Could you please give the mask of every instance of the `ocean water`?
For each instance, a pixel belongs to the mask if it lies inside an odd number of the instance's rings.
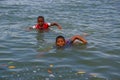
[[[0,0],[0,80],[120,80],[120,0]],[[84,37],[87,39],[88,43],[87,45],[78,45],[62,50],[57,50],[53,48],[56,36],[61,35],[65,36],[66,40],[74,35],[81,35],[85,33],[89,35]],[[44,16],[46,22],[57,22],[61,25],[63,29],[59,30],[54,26],[50,28],[50,31],[42,33],[40,33],[34,30],[30,31],[27,29],[31,26],[35,25],[38,16]]]

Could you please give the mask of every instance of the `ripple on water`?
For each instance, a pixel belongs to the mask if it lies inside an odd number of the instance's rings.
[[[120,74],[119,70],[120,66],[119,67],[120,61],[119,56],[120,49],[119,38],[119,23],[120,19],[119,12],[119,0],[92,0],[94,1],[88,0],[78,0],[80,1],[70,0],[66,1],[62,0],[33,0],[10,0],[12,1],[6,0],[0,0],[0,33],[1,31],[0,38],[0,80],[119,80],[120,78],[119,74]],[[63,50],[59,50],[51,49],[50,51],[45,49],[52,46],[55,41],[55,37],[58,35],[62,35],[66,37],[66,39],[71,37],[72,35],[81,34],[85,32],[90,35],[84,37],[88,40],[88,44],[85,46],[75,46],[71,48]],[[54,27],[51,27],[52,31],[48,32],[44,34],[38,34],[34,31],[27,31],[26,28],[35,24],[36,23],[36,19],[38,15],[44,15],[46,22],[53,22],[55,21],[61,24],[64,30],[59,30]]]

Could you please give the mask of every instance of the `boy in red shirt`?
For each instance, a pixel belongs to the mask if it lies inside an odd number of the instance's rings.
[[[37,20],[37,24],[35,26],[28,28],[31,29],[44,30],[48,30],[49,28],[49,27],[53,26],[57,26],[58,29],[62,29],[62,27],[57,23],[56,22],[50,23],[45,22],[44,17],[42,16],[38,16]]]

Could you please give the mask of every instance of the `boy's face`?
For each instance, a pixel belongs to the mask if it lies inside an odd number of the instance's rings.
[[[43,26],[44,22],[43,18],[39,18],[38,21],[37,21],[40,26]]]
[[[65,44],[65,40],[62,38],[58,38],[56,42],[56,45],[60,47],[63,47]]]

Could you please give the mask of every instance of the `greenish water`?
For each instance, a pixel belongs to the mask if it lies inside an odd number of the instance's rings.
[[[9,0],[0,0],[0,80],[120,80],[120,53],[119,55],[120,49],[120,4],[120,0],[75,0],[77,1],[71,0],[66,1],[64,0]],[[74,35],[78,34],[82,34],[87,32],[89,35],[85,37],[88,41],[87,45],[76,46],[63,50],[58,50],[54,49],[47,50],[54,45],[55,39],[56,36],[61,35],[66,36],[64,37],[69,38]],[[27,28],[34,25],[36,22],[36,18],[40,15],[45,17],[46,22],[57,22],[62,25],[63,29],[60,31],[55,27],[51,27],[49,32],[39,33],[35,31],[28,31]]]

